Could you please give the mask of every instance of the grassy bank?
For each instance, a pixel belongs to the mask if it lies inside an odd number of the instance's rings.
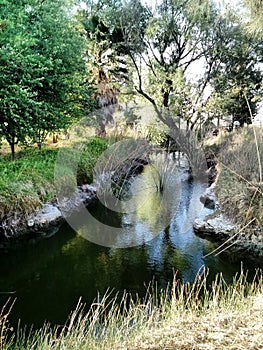
[[[49,147],[40,151],[36,148],[28,148],[17,153],[15,161],[11,161],[8,153],[0,157],[0,221],[2,225],[11,228],[17,224],[20,219],[21,215],[25,218],[46,202],[55,198],[54,175],[54,168],[58,153],[58,149]],[[107,148],[107,140],[99,138],[91,138],[82,152],[78,167],[77,176],[77,181],[80,183],[85,181],[92,182],[92,174],[93,168],[99,156]]]
[[[224,135],[220,135],[214,139],[211,147],[214,151],[219,161],[220,175],[217,184],[216,191],[219,202],[226,215],[234,222],[244,226],[253,219],[253,225],[263,226],[263,181],[262,177],[263,167],[263,128],[256,128],[248,127]]]
[[[144,300],[131,302],[127,305],[128,295],[124,295],[121,304],[117,303],[115,298],[111,296],[105,297],[99,302],[92,305],[88,313],[83,313],[81,303],[72,314],[67,325],[62,328],[53,329],[47,325],[29,337],[19,336],[17,340],[9,340],[12,333],[3,312],[0,319],[1,331],[0,350],[55,350],[61,349],[70,350],[134,349],[221,349],[255,349],[263,349],[263,285],[262,272],[259,272],[253,283],[248,283],[244,274],[234,279],[233,284],[227,285],[222,277],[218,276],[211,287],[207,285],[207,279],[205,275],[197,277],[193,285],[182,285],[175,279],[170,291],[162,294],[157,303],[154,295],[147,295]]]

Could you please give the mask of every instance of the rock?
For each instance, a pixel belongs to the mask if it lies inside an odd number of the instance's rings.
[[[206,189],[205,194],[200,197],[200,201],[203,203],[206,208],[211,209],[215,209],[218,204],[217,199],[214,192],[214,187],[212,184],[210,187]]]
[[[206,217],[203,219],[196,219],[194,223],[194,230],[195,232],[203,235],[216,236],[221,236],[222,238],[234,234],[237,228],[235,226],[228,222],[226,218],[221,214],[219,216],[212,218]]]
[[[206,208],[211,209],[215,209],[216,205],[215,199],[214,198],[207,195],[204,195],[200,197],[200,201],[203,203]]]
[[[34,227],[38,226],[40,227],[48,225],[57,221],[62,218],[62,215],[59,209],[55,206],[50,204],[46,204],[37,214],[29,219],[27,223],[29,227],[36,226]]]
[[[91,194],[96,194],[97,190],[95,186],[95,185],[84,184],[81,186],[80,187],[83,192],[87,192]]]
[[[231,224],[221,213],[216,216],[212,218],[208,216],[203,219],[196,219],[194,223],[194,230],[197,235],[206,237],[208,236],[214,239],[220,240],[224,241],[237,233],[240,227]],[[248,229],[243,231],[236,237],[230,242],[235,242],[235,249],[238,249],[240,251],[245,251],[249,254],[259,256],[263,256],[263,247],[261,239],[261,236],[258,236],[252,232]]]
[[[71,215],[76,211],[78,211],[81,206],[82,205],[83,205],[87,206],[93,202],[97,199],[97,189],[95,185],[84,184],[84,185],[77,187],[75,193],[68,197],[60,198],[59,201],[59,207],[64,217],[67,217]]]
[[[216,167],[218,162],[216,157],[213,151],[207,151],[205,155],[208,169],[207,172],[209,183],[211,184],[215,183],[218,175],[218,172]]]

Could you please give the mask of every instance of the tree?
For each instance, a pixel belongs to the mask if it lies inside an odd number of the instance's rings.
[[[263,34],[263,4],[262,0],[244,0],[244,2],[245,6],[249,9],[250,13],[249,14],[250,19],[248,23],[247,22],[247,27],[252,34],[262,38]]]
[[[91,89],[87,81],[86,64],[84,58],[84,45],[80,30],[74,21],[70,2],[65,0],[55,1],[45,0],[41,2],[35,1],[19,1],[15,3],[3,1],[5,6],[1,6],[0,19],[0,45],[1,49],[0,64],[0,94],[1,100],[0,105],[1,125],[0,132],[6,139],[10,145],[13,159],[15,144],[30,139],[41,145],[47,133],[65,128],[72,120],[72,116],[79,116],[88,111],[91,107],[89,100]]]
[[[251,112],[254,117],[257,111],[257,106],[262,94],[262,73],[259,67],[260,58],[262,54],[263,45],[260,41],[249,37],[243,29],[242,25],[234,18],[228,25],[228,29],[225,33],[225,45],[220,44],[217,48],[218,65],[216,71],[213,72],[211,82],[214,89],[213,95],[221,104],[221,110],[226,115],[232,115],[234,120],[238,120],[242,125],[245,123],[251,123]]]
[[[211,33],[219,18],[215,7],[207,0],[203,0],[197,3],[193,0],[161,1],[155,8],[143,6],[140,0],[130,1],[94,1],[88,0],[86,4],[88,9],[84,17],[84,23],[90,41],[93,45],[93,61],[98,73],[97,83],[99,91],[101,86],[106,86],[105,91],[100,94],[101,100],[105,102],[104,95],[108,88],[113,85],[123,92],[125,88],[130,94],[136,94],[151,103],[160,119],[164,122],[170,124],[171,115],[175,116],[174,121],[183,118],[191,124],[192,117],[196,114],[202,99],[202,95],[209,79],[206,75],[197,85],[193,85],[187,75],[194,65],[204,56],[211,44]],[[116,73],[121,72],[121,76]]]
[[[117,1],[105,0],[101,2],[95,1],[87,1],[94,6],[90,8],[90,14],[99,13],[99,18],[95,17],[96,26],[91,26],[90,39],[94,41],[95,52],[99,53],[96,63],[100,71],[107,75],[107,85],[118,82],[118,75],[114,76],[109,68],[109,61],[105,60],[106,52],[117,67],[118,63],[118,54],[125,58],[126,62],[125,73],[128,78],[124,83],[119,79],[119,90],[123,92],[123,86],[130,86],[130,91],[150,103],[159,119],[170,128],[176,130],[181,121],[185,122],[191,130],[205,122],[204,113],[208,114],[208,108],[213,105],[209,100],[221,94],[220,101],[223,101],[222,113],[235,113],[235,117],[241,120],[249,122],[247,103],[244,94],[251,105],[252,113],[256,112],[257,100],[260,94],[258,82],[260,82],[260,73],[257,67],[260,55],[260,44],[253,41],[243,33],[237,16],[233,16],[229,9],[221,12],[212,1],[206,0],[197,1],[189,0],[165,0],[156,2],[156,6],[143,6],[140,0],[130,1]],[[199,78],[193,79],[191,73],[196,70],[200,71]],[[113,37],[113,33],[118,33],[117,38]],[[210,87],[210,95],[206,95]],[[227,92],[227,99],[223,99]],[[234,70],[239,65],[238,71]]]
[[[95,96],[102,113],[97,113],[98,132],[104,133],[106,124],[112,121],[112,115],[116,107],[120,90],[120,86],[126,84],[129,78],[126,63],[126,56],[127,50],[124,45],[123,34],[120,25],[120,16],[121,0],[114,1],[110,0],[98,1],[87,0],[85,9],[78,12],[78,17],[84,27],[87,40],[87,55],[91,58],[89,64],[89,68],[93,77],[96,88]]]
[[[138,5],[138,1],[128,3],[122,11],[122,24],[126,45],[129,50],[128,53],[133,63],[137,77],[137,82],[134,87],[138,94],[150,102],[161,120],[170,126],[172,122],[171,116],[184,117],[191,125],[192,118],[198,110],[208,78],[204,74],[198,85],[198,89],[194,93],[194,86],[188,77],[188,73],[205,55],[211,45],[211,35],[218,19],[217,12],[213,5],[208,1],[173,1],[167,0],[160,3],[154,8],[150,8],[146,11]],[[185,96],[184,103],[187,107],[180,110],[178,106],[182,106],[182,96]],[[144,18],[144,27],[140,18]]]

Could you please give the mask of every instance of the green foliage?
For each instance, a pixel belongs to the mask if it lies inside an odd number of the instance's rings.
[[[175,124],[182,119],[194,125],[200,117],[200,113],[204,103],[204,91],[211,77],[211,71],[216,62],[215,58],[216,52],[215,48],[220,37],[216,28],[221,24],[221,15],[210,1],[206,0],[197,2],[192,0],[182,1],[163,1],[147,7],[138,1],[118,2],[105,1],[101,3],[96,1],[86,1],[90,6],[90,14],[98,13],[99,17],[90,16],[87,27],[90,31],[90,38],[97,49],[97,56],[110,50],[110,57],[118,64],[117,55],[121,54],[124,58],[129,75],[125,91],[123,82],[116,75],[113,80],[119,82],[121,91],[130,94],[135,92],[152,104],[160,119],[164,122],[170,124],[172,119]],[[202,57],[208,61],[204,73],[197,83],[193,83],[188,73]],[[110,39],[117,27],[120,34],[118,43]],[[100,67],[108,67],[106,63],[100,57],[97,62]],[[223,43],[223,35],[219,41]],[[192,117],[197,113],[196,120]],[[111,70],[107,68],[107,73]]]
[[[262,73],[258,65],[263,52],[263,46],[256,38],[252,41],[243,29],[241,23],[238,23],[236,19],[231,17],[224,30],[224,42],[218,43],[217,50],[217,59],[218,63],[216,68],[213,72],[211,82],[214,89],[213,97],[221,110],[222,115],[232,115],[235,120],[239,120],[242,126],[245,123],[251,123],[251,114],[255,116],[259,102],[262,96],[263,91],[262,80]]]
[[[177,123],[184,121],[192,128],[205,122],[206,116],[216,114],[215,105],[222,115],[232,115],[242,122],[251,122],[245,95],[255,116],[259,100],[262,95],[261,73],[258,67],[258,63],[262,57],[262,44],[257,40],[246,35],[240,19],[226,7],[220,11],[212,1],[207,0],[197,1],[190,0],[184,1],[161,1],[151,4],[143,5],[141,1],[114,2],[107,0],[102,2],[96,1],[86,1],[89,15],[86,19],[86,28],[90,40],[94,45],[93,55],[100,72],[104,71],[112,84],[118,84],[119,91],[130,96],[136,92],[141,97],[151,103],[160,120],[166,124]],[[126,80],[111,74],[114,70],[110,68],[109,60],[115,66],[122,67],[117,57],[123,58]],[[198,79],[192,80],[193,70],[201,72]],[[212,95],[207,97],[207,87],[212,87]]]
[[[94,138],[89,142],[87,144],[83,150],[83,151],[80,158],[77,170],[77,180],[78,184],[85,183],[91,183],[93,180],[93,170],[99,157],[102,153],[102,152],[106,150],[107,146],[107,142],[106,140],[102,138],[98,137]]]
[[[84,54],[84,42],[79,29],[70,12],[71,3],[67,0],[53,1],[48,0],[43,2],[32,1],[18,2],[4,2],[4,6],[0,6],[0,44],[1,48],[0,63],[0,109],[1,119],[0,132],[14,149],[14,144],[27,141],[30,139],[41,144],[45,138],[48,132],[56,131],[67,127],[73,118],[79,117],[91,109],[89,98],[92,92],[87,81],[86,65]]]
[[[91,59],[89,64],[93,72],[94,78],[98,87],[97,94],[103,94],[108,89],[119,87],[120,84],[126,84],[129,77],[125,57],[127,53],[127,47],[126,47],[120,21],[121,17],[122,1],[98,1],[86,0],[86,10],[79,11],[78,17],[83,26],[87,40],[87,53]],[[100,105],[105,106],[105,102]]]
[[[28,148],[18,153],[15,161],[11,161],[10,155],[0,158],[0,221],[7,220],[11,220],[22,215],[24,219],[44,203],[55,198],[56,192],[54,181],[54,169],[58,154],[58,149],[47,149],[39,150],[35,148]],[[65,167],[65,175],[70,175],[77,176],[77,182],[80,184],[92,181],[93,169],[99,156],[107,148],[107,140],[98,138],[93,138],[87,142],[78,164],[77,174],[68,174]],[[70,162],[70,153],[72,149],[66,150]]]
[[[133,55],[133,60],[137,76],[137,83],[136,90],[140,94],[154,105],[160,112],[164,109],[169,109],[170,113],[175,119],[182,118],[189,120],[193,115],[193,110],[197,110],[199,100],[198,95],[201,90],[200,85],[198,93],[194,92],[194,86],[187,77],[188,70],[202,57],[204,57],[208,46],[211,45],[211,28],[215,23],[217,19],[217,13],[213,6],[207,1],[196,2],[190,0],[186,1],[164,1],[159,3],[155,9],[150,9],[144,34],[140,36],[140,40],[143,44],[143,51],[137,53]],[[140,55],[140,60],[145,63],[146,68],[144,71],[140,62],[135,55]],[[164,121],[171,121],[164,117]],[[125,24],[129,29],[129,23]],[[205,84],[205,78],[202,83]]]
[[[1,209],[0,214],[0,221],[4,220],[22,213],[25,217],[37,208],[41,206],[42,203],[54,197],[53,175],[53,169],[57,154],[57,149],[39,151],[35,149],[29,149],[24,151],[19,152],[15,161],[11,162],[9,157],[1,158],[0,161],[0,187],[1,191],[0,198],[0,205]]]
[[[245,6],[249,9],[250,13],[250,20],[247,24],[246,22],[245,24],[248,30],[253,36],[253,37],[258,36],[256,37],[262,38],[263,36],[263,13],[262,8],[263,10],[263,5],[262,0],[244,0]]]
[[[147,125],[146,127],[146,131],[147,135],[146,138],[154,145],[160,145],[164,143],[167,137],[167,133],[159,127],[157,126],[159,125]]]

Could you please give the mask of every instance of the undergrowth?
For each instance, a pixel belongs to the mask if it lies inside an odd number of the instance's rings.
[[[57,153],[57,149],[47,149],[40,151],[36,149],[28,149],[18,153],[16,161],[10,161],[7,156],[0,158],[0,210],[0,219],[1,221],[11,216],[16,217],[19,213],[23,213],[26,215],[30,213],[44,202],[49,200],[55,195],[53,185],[53,169]]]

